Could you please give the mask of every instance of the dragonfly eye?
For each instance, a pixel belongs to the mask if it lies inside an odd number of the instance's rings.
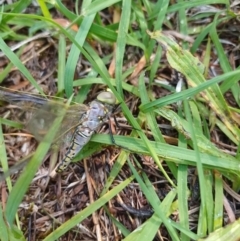
[[[116,104],[116,99],[112,92],[107,91],[105,92],[101,92],[97,97],[98,100],[104,103],[106,103],[112,105]]]

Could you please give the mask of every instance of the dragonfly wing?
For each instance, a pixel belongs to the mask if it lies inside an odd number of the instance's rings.
[[[6,180],[7,177],[17,172],[25,167],[30,160],[33,154],[31,154],[29,155],[16,163],[15,165],[10,167],[6,172],[0,171],[0,182]]]
[[[27,129],[34,135],[37,140],[41,141],[50,128],[53,122],[59,115],[61,109],[67,107],[63,104],[58,102],[54,103],[55,102],[50,101],[35,112],[30,120],[27,125]],[[55,144],[59,145],[63,142],[66,141],[65,137],[68,136],[67,139],[71,138],[76,126],[81,122],[81,118],[83,113],[85,113],[88,109],[87,105],[79,104],[75,104],[75,105],[68,107],[66,114],[63,119],[61,126],[57,133],[56,138]]]
[[[25,94],[26,93],[21,93],[10,91],[2,90],[2,88],[0,88],[0,100],[2,100],[12,104],[15,105],[23,107],[33,107],[35,106],[36,108],[46,104],[48,101],[47,99],[37,96]]]
[[[59,114],[61,109],[66,107],[63,103],[59,101],[49,100],[38,96],[22,93],[4,90],[3,88],[0,88],[0,100],[2,100],[17,106],[20,106],[23,111],[31,113],[31,118],[27,121],[26,125],[26,129],[30,131],[35,137],[40,142],[48,131],[56,117],[60,115]],[[65,141],[65,137],[68,136],[67,139],[71,139],[72,134],[76,126],[81,122],[81,118],[82,114],[88,110],[88,106],[81,104],[74,103],[76,104],[69,106],[59,131],[57,135],[57,142],[58,146],[62,141]]]
[[[41,108],[34,111],[31,118],[26,125],[26,127],[34,136],[37,140],[41,141],[51,127],[51,126],[53,122],[58,116],[59,111],[61,107],[58,105],[48,103],[42,106],[41,107]]]
[[[88,110],[88,107],[84,105],[78,105],[76,106],[71,106],[70,109],[72,110],[68,110],[67,113],[64,118],[62,124],[58,133],[57,136],[55,144],[59,145],[63,143],[63,142],[68,145],[72,139],[72,137],[75,131],[77,126],[82,123],[82,117],[84,113]]]

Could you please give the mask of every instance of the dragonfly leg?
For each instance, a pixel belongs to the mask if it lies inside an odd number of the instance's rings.
[[[140,130],[134,127],[127,126],[120,124],[117,120],[115,115],[113,115],[113,118],[116,125],[118,129],[123,129],[130,130],[134,129],[132,130]]]

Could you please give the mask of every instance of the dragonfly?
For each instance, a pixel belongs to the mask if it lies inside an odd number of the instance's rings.
[[[63,123],[57,136],[58,139],[63,139],[63,137],[69,135],[71,140],[64,158],[62,160],[55,169],[56,173],[61,173],[66,169],[73,159],[90,140],[93,134],[98,132],[104,123],[110,118],[116,103],[116,99],[112,92],[108,91],[105,91],[98,94],[97,98],[88,104],[75,104],[70,106],[67,110],[67,112],[63,119]],[[63,108],[63,104],[54,100],[49,100],[42,97],[6,90],[0,87],[0,99],[11,104],[18,106],[25,110],[33,114],[32,115],[26,125],[27,129],[32,133],[37,140],[41,141],[44,135],[50,128],[60,109]]]

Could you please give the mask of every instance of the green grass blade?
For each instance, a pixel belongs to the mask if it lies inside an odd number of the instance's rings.
[[[230,224],[225,227],[219,229],[215,232],[209,235],[209,237],[203,239],[199,239],[199,241],[227,241],[238,241],[240,236],[240,221],[239,219],[234,222]]]
[[[216,171],[214,176],[215,178],[215,198],[214,196],[215,201],[214,214],[213,229],[216,230],[222,227],[223,221],[223,204],[224,198],[223,187],[223,183],[222,176],[217,172]]]
[[[93,1],[91,4],[87,4],[89,5],[83,8],[81,13],[85,16],[88,16],[92,14],[95,14],[102,10],[111,6],[121,1],[119,0],[97,0]]]
[[[116,46],[116,62],[115,60],[116,69],[115,73],[116,79],[116,83],[117,89],[121,97],[123,97],[122,86],[122,77],[123,61],[126,43],[126,37],[128,26],[129,26],[131,9],[131,0],[123,0],[122,3],[122,12],[120,21],[119,26],[117,41]]]
[[[14,15],[7,15],[2,18],[2,21],[6,23],[7,22],[11,20],[11,18],[13,18],[16,14],[20,13],[26,9],[31,3],[33,1],[29,0],[24,0],[26,1],[18,1],[15,5],[11,5],[14,7],[11,9],[11,13]]]
[[[177,191],[179,208],[179,222],[181,226],[188,230],[190,226],[189,221],[189,216],[185,214],[189,213],[188,212],[188,198],[190,194],[188,187],[188,166],[186,165],[179,165],[177,171],[177,183],[178,183],[177,187]],[[184,136],[180,133],[179,132],[178,146],[182,147],[183,148],[187,148],[187,141]],[[191,240],[190,239],[185,233],[181,232],[180,236],[182,240],[187,241]],[[182,111],[179,107],[178,113],[181,118],[183,115]]]
[[[165,141],[160,131],[156,126],[158,126],[157,122],[156,121],[156,117],[154,112],[149,112],[145,114],[144,118],[146,119],[146,123],[148,123],[148,125],[155,140],[156,141],[165,143]],[[147,97],[147,92],[144,83],[144,79],[143,74],[142,74],[139,79],[139,90],[141,94],[141,99],[143,104],[149,102],[149,100]],[[160,161],[156,161],[156,163],[163,174],[170,183],[172,183],[172,181],[164,169]],[[169,162],[167,162],[167,164],[169,168],[172,172],[175,177],[176,177],[176,167],[173,163]],[[141,118],[141,115],[138,117]]]
[[[190,52],[182,49],[180,47],[177,43],[160,32],[156,32],[154,33],[149,33],[151,37],[155,39],[163,45],[167,50],[167,58],[172,67],[184,74],[188,83],[189,87],[195,87],[199,88],[201,84],[205,84],[210,82],[209,80],[207,83],[203,75],[204,67],[202,63],[196,58],[191,55]],[[205,91],[200,93],[201,95],[209,105],[210,107],[227,127],[232,133],[239,142],[240,139],[240,133],[236,123],[235,125],[234,122],[238,122],[230,115],[230,110],[223,97],[217,85],[212,85],[211,88],[205,89]]]
[[[6,217],[9,224],[13,224],[12,223],[17,211],[17,209],[23,197],[26,192],[28,187],[34,176],[43,159],[47,153],[55,136],[65,114],[66,109],[62,108],[61,112],[59,109],[59,115],[54,121],[52,126],[49,131],[46,135],[43,140],[39,145],[34,155],[29,162],[21,175],[14,186],[9,196],[6,208]]]
[[[40,7],[44,17],[49,18],[51,18],[51,15],[45,2],[46,1],[37,0],[39,1],[37,1]]]
[[[75,45],[73,44],[70,51],[66,64],[64,79],[64,84],[66,93],[68,97],[72,95],[73,91],[73,82],[76,65],[79,58],[80,53],[80,49]],[[84,18],[80,27],[75,37],[75,40],[77,40],[78,44],[82,47],[85,41],[88,34],[90,28],[95,17],[95,13]]]
[[[189,191],[187,185],[188,167],[185,165],[179,165],[177,178],[178,182],[178,184],[177,189],[178,193],[179,213],[180,225],[186,229],[186,230],[189,229],[189,218],[187,214],[188,212],[188,205],[187,201],[189,196]],[[190,239],[191,238],[187,237],[185,233],[181,233],[181,240],[189,241]]]
[[[104,195],[96,201],[80,212],[63,224],[49,235],[42,241],[50,241],[55,240],[60,237],[67,232],[72,228],[80,223],[86,218],[102,206],[111,199],[117,194],[130,183],[133,179],[133,177],[131,177],[120,183],[120,184]]]
[[[200,187],[201,205],[202,213],[203,214],[198,217],[202,219],[202,223],[206,223],[207,213],[207,205],[208,205],[206,201],[207,200],[206,195],[210,190],[206,190],[206,181],[204,177],[204,172],[202,160],[200,157],[199,149],[198,147],[197,138],[195,134],[195,131],[199,134],[200,131],[196,131],[199,127],[200,126],[195,125],[195,121],[197,122],[198,117],[193,114],[197,112],[195,106],[191,102],[189,103],[188,104],[186,100],[182,103],[184,103],[184,108],[186,116],[186,118],[189,124],[190,130],[191,135],[193,143],[193,147],[195,152],[196,160],[197,160],[196,164],[198,175]],[[197,233],[205,236],[207,231],[205,226],[203,224],[201,231]],[[190,107],[191,109],[191,114],[190,111]]]
[[[180,164],[196,166],[197,161],[194,150],[192,150],[180,147],[176,147],[171,145],[157,142],[153,141],[149,141],[149,143],[159,157],[170,160],[177,164]],[[225,155],[221,154],[216,156],[211,153],[205,152],[200,152],[200,157],[202,161],[203,165],[205,165],[207,168],[216,169],[223,171],[225,176],[230,177],[228,174],[233,173],[240,177],[240,172],[239,161],[233,157],[229,155]],[[139,154],[151,155],[143,140],[137,138],[115,135],[113,135],[114,139],[118,145],[124,146],[127,142],[127,148]],[[108,135],[96,134],[91,139],[92,142],[103,143],[108,145],[112,145],[112,142]]]
[[[228,5],[229,7],[229,1],[227,0],[196,0],[192,1],[188,1],[180,2],[169,7],[168,9],[168,13],[175,12],[179,11],[178,10],[183,8],[186,9],[194,7],[207,5],[210,4],[225,4],[227,8]]]
[[[114,164],[114,165],[108,177],[106,184],[105,184],[103,189],[101,193],[101,196],[108,192],[112,184],[112,183],[116,178],[126,161],[129,155],[129,154],[124,151],[122,151]]]
[[[5,146],[3,134],[2,129],[2,125],[0,125],[0,144],[1,142],[0,149],[0,159],[1,165],[3,169],[3,172],[6,172],[8,169],[8,163],[7,159],[6,146]],[[13,189],[12,188],[12,185],[10,179],[11,178],[7,178],[7,185],[9,190]]]
[[[210,36],[213,42],[219,57],[220,64],[222,68],[225,73],[228,72],[232,71],[232,67],[231,66],[228,58],[225,53],[225,51],[221,43],[217,33],[216,28],[217,20],[216,22],[217,17],[215,17],[214,25],[210,33]],[[235,100],[240,106],[239,95],[239,87],[238,83],[234,83],[231,87],[231,91],[232,91],[234,98],[235,96]]]
[[[204,83],[199,84],[197,87],[196,87],[181,91],[181,92],[170,95],[167,96],[155,101],[153,101],[147,104],[143,105],[140,106],[141,111],[145,112],[150,111],[151,108],[159,108],[163,106],[168,105],[175,102],[181,101],[187,98],[194,96],[207,88],[213,85],[221,82],[226,80],[231,77],[235,77],[239,76],[240,72],[240,69],[233,71],[216,77]]]
[[[58,93],[60,93],[61,94],[64,90],[64,78],[65,68],[66,50],[66,40],[64,36],[60,34],[59,39],[59,40],[58,59],[58,77],[57,81],[58,85]]]
[[[0,226],[1,240],[4,241],[8,241],[10,240],[8,234],[7,229],[8,231],[8,226],[5,222],[4,218],[4,214],[2,208],[2,203],[0,206]],[[0,149],[0,153],[1,155],[1,151]]]
[[[139,225],[138,229],[133,232],[124,239],[122,240],[126,241],[130,241],[149,240],[154,240],[155,235],[159,228],[162,223],[162,221],[158,216],[157,214],[153,214],[153,216],[151,217],[145,222],[140,226]],[[174,189],[172,189],[167,195],[164,199],[162,203],[160,204],[159,208],[164,211],[164,213],[167,217],[170,213],[169,211],[171,208],[171,203],[172,205],[174,199],[176,196],[176,190]]]
[[[40,93],[44,95],[43,91],[41,89],[38,84],[35,80],[31,75],[27,69],[22,63],[20,59],[15,55],[4,41],[1,37],[0,39],[0,48],[13,64],[20,70],[31,83]]]
[[[155,201],[159,199],[157,198],[158,199],[151,198],[153,199],[148,200],[152,206],[155,212],[162,221],[168,230],[170,237],[171,235],[172,240],[177,241],[179,240],[179,238],[176,232],[176,231],[171,224],[164,213],[163,209],[159,208],[158,205],[160,204],[158,200],[158,202]],[[140,177],[138,173],[133,166],[129,160],[128,163],[130,167],[132,172],[135,177],[141,188],[141,189],[145,195],[146,196],[150,197],[153,189],[152,188],[150,189],[146,186]]]

